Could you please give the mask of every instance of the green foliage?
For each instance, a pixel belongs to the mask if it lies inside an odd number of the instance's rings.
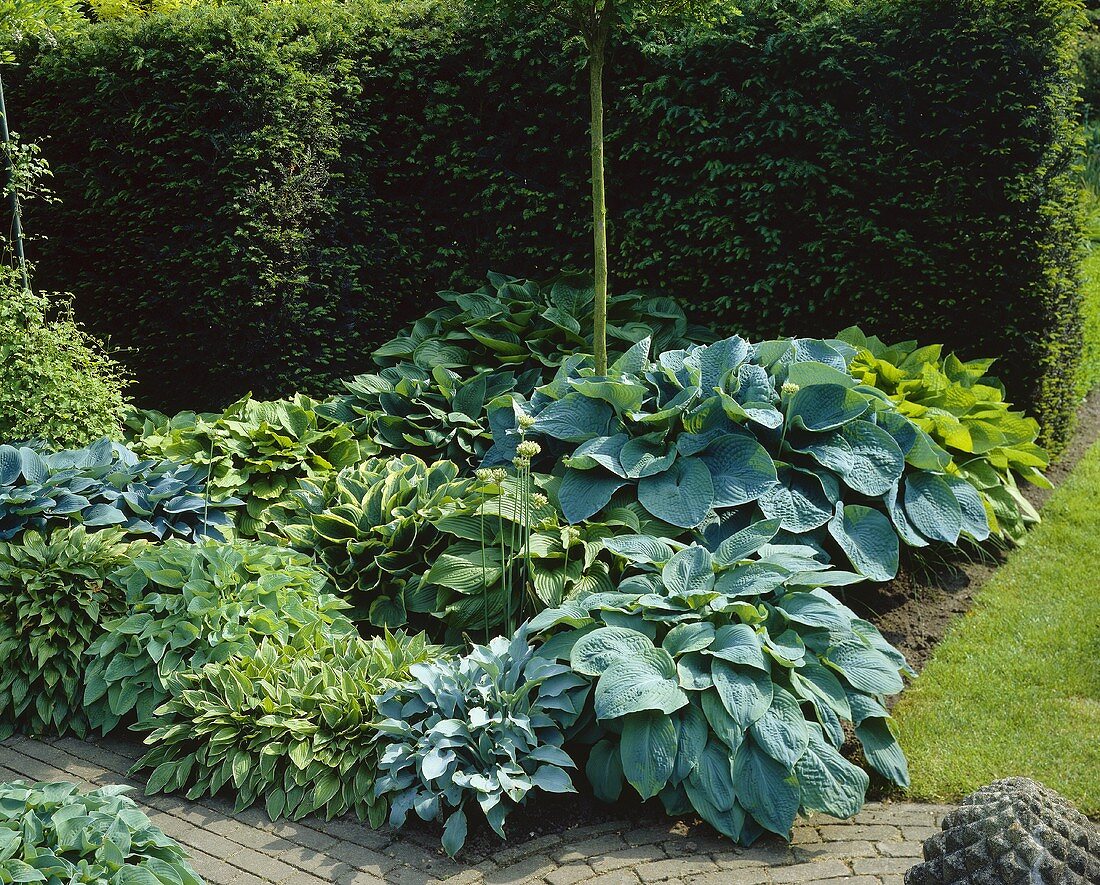
[[[1100,249],[1094,243],[1083,266],[1083,293],[1084,333],[1085,345],[1080,376],[1078,382],[1078,392],[1082,398],[1100,386]]]
[[[108,786],[83,794],[75,784],[59,782],[28,784],[22,781],[0,783],[0,881],[14,882],[80,883],[171,883],[181,885],[205,885],[187,862],[185,850],[152,824],[136,804],[124,794],[130,787]]]
[[[540,21],[490,28],[441,4],[356,2],[317,10],[297,4],[196,9],[171,17],[102,25],[42,50],[14,71],[25,134],[47,134],[61,203],[37,208],[28,221],[50,237],[39,249],[42,281],[80,294],[79,314],[93,330],[137,351],[127,356],[145,400],[164,408],[210,408],[249,388],[265,396],[370,371],[366,353],[428,307],[426,294],[445,287],[465,292],[494,265],[531,277],[589,265],[592,245],[587,208],[587,106],[574,58],[560,50],[566,30]],[[810,0],[788,15],[789,4],[745,4],[740,20],[647,53],[650,35],[620,42],[608,78],[607,187],[612,197],[612,294],[648,286],[680,298],[691,311],[756,340],[857,323],[889,340],[939,333],[949,350],[998,357],[1011,397],[1039,419],[1052,450],[1064,442],[1076,403],[1071,382],[1080,348],[1076,277],[1079,244],[1077,86],[1078,3],[1061,0],[871,0],[854,4]],[[213,208],[198,225],[195,206]]]
[[[104,348],[77,324],[67,310],[55,311],[45,297],[22,290],[10,268],[0,266],[0,440],[11,442],[41,439],[59,447],[81,447],[102,436],[119,437],[125,402],[123,393],[126,383],[120,367],[105,353]]]
[[[308,482],[295,494],[290,513],[276,529],[296,547],[315,555],[353,607],[355,617],[379,627],[397,627],[407,624],[410,614],[431,612],[435,596],[423,578],[448,541],[431,523],[463,506],[463,499],[470,491],[471,481],[458,479],[458,466],[444,460],[429,466],[413,455],[370,459],[330,478],[323,486]]]
[[[954,353],[943,357],[941,345],[919,346],[911,340],[889,346],[854,327],[841,333],[839,337],[859,351],[849,364],[850,373],[862,383],[876,387],[888,394],[901,412],[951,455],[954,463],[951,473],[969,481],[979,492],[992,533],[1009,541],[1021,541],[1028,525],[1038,520],[1038,514],[1018,489],[1017,476],[1039,486],[1050,487],[1041,472],[1050,462],[1046,452],[1035,442],[1041,432],[1038,423],[1005,403],[1004,385],[986,374],[994,360],[961,361]]]
[[[27,532],[19,542],[0,542],[0,694],[0,735],[7,736],[16,730],[34,734],[65,734],[71,731],[82,737],[89,729],[88,712],[81,703],[85,682],[85,650],[105,633],[105,625],[125,610],[124,592],[106,580],[108,575],[124,562],[126,549],[115,530],[88,534],[82,526],[70,529],[57,529],[47,538],[34,531]]]
[[[391,453],[420,452],[442,457],[468,468],[479,464],[492,442],[490,430],[485,420],[485,408],[487,403],[516,389],[516,377],[510,372],[487,369],[465,379],[458,373],[438,364],[429,372],[411,363],[403,362],[374,374],[362,375],[344,383],[349,393],[320,404],[317,409],[324,415],[353,425],[357,436],[369,439],[383,451]]]
[[[11,539],[31,527],[41,530],[58,525],[80,524],[91,530],[117,526],[132,536],[177,537],[194,541],[204,537],[223,539],[222,529],[232,524],[224,509],[238,506],[243,502],[227,496],[213,504],[206,498],[206,470],[166,461],[141,461],[128,449],[105,438],[83,449],[59,451],[43,456],[31,448],[0,445],[0,539]]]
[[[153,747],[136,766],[151,770],[147,788],[150,792],[185,790],[189,798],[215,794],[226,784],[234,789],[238,812],[262,799],[270,817],[296,819],[315,812],[331,819],[351,811],[377,828],[385,820],[386,800],[374,796],[377,759],[374,695],[408,679],[410,666],[436,659],[440,650],[425,643],[423,636],[388,635],[364,641],[357,636],[332,637],[313,629],[297,633],[288,644],[268,637],[252,652],[205,665],[200,671],[179,673],[170,680],[171,697],[145,727],[153,730],[145,741]]]
[[[529,402],[499,403],[491,419],[503,429],[531,421],[529,432],[564,450],[564,475],[556,493],[566,520],[577,523],[599,514],[624,486],[653,518],[683,529],[697,529],[712,548],[734,530],[758,519],[779,519],[783,530],[805,542],[840,550],[862,576],[883,582],[896,575],[900,539],[917,546],[932,540],[955,544],[963,533],[981,541],[990,530],[981,503],[971,485],[945,474],[951,457],[875,388],[859,384],[848,372],[847,361],[855,349],[837,340],[791,339],[751,345],[735,336],[712,345],[665,352],[650,360],[648,341],[639,342],[612,366],[608,377],[595,377],[582,359],[567,361],[553,382],[540,388]],[[520,434],[501,432],[488,460],[508,460]]]
[[[886,643],[876,629],[819,587],[859,581],[858,575],[833,571],[817,559],[812,548],[770,543],[781,526],[778,520],[758,523],[729,538],[715,551],[646,536],[625,536],[608,541],[607,546],[630,561],[633,573],[614,592],[583,595],[532,620],[532,632],[558,630],[539,653],[569,660],[573,670],[594,681],[594,712],[604,734],[591,751],[585,771],[598,798],[614,802],[627,782],[645,799],[658,795],[670,814],[698,813],[721,833],[748,845],[765,829],[786,837],[798,812],[819,811],[839,817],[853,816],[862,805],[869,778],[838,752],[845,741],[844,721],[852,722],[868,763],[893,783],[905,786],[909,774],[885,706],[885,697],[903,689],[901,673],[912,673],[899,653]]]
[[[326,477],[361,460],[375,449],[368,443],[359,443],[349,425],[323,418],[317,411],[317,403],[302,394],[288,400],[258,401],[246,396],[219,414],[179,413],[170,419],[158,412],[133,412],[127,420],[135,449],[146,457],[161,457],[198,466],[209,478],[210,497],[217,502],[236,494],[245,500],[245,510],[236,517],[236,532],[239,537],[254,538],[268,529],[283,501],[305,480]]]
[[[312,627],[334,636],[356,633],[353,626],[341,613],[346,606],[330,593],[327,578],[304,555],[255,542],[185,544],[175,540],[139,548],[125,566],[112,575],[111,582],[123,599],[124,608],[106,627],[106,632],[89,646],[82,706],[92,726],[105,734],[132,715],[143,721],[171,696],[167,680],[174,672],[198,670],[207,663],[224,661],[233,654],[250,653],[266,637],[287,641],[298,631]]]
[[[410,667],[412,681],[387,692],[378,699],[379,716],[387,717],[377,725],[385,745],[381,756],[377,795],[390,798],[390,825],[401,828],[412,809],[424,820],[446,820],[442,838],[443,848],[453,857],[464,844],[468,827],[467,813],[476,802],[493,830],[503,838],[507,813],[524,802],[535,788],[548,792],[575,792],[567,769],[576,766],[562,748],[564,731],[577,721],[588,692],[588,684],[565,667],[536,655],[527,640],[527,630],[520,630],[512,641],[500,637],[456,660],[444,660]]]

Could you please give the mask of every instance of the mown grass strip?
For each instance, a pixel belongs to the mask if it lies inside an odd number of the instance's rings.
[[[1094,446],[1044,509],[1044,521],[978,594],[973,610],[953,627],[918,679],[903,695],[895,709],[912,775],[911,797],[936,801],[956,800],[989,781],[1012,775],[1027,775],[1064,794],[1089,816],[1100,816],[1100,444]]]

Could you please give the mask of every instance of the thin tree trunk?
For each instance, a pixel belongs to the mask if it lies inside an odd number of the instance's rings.
[[[7,118],[2,79],[0,77],[0,142],[2,142],[5,155],[5,165],[4,170],[12,189],[10,196],[10,206],[12,217],[11,238],[13,242],[15,255],[22,280],[24,290],[30,290],[29,276],[25,258],[20,213],[19,194],[11,179],[15,176],[11,156],[11,142]]]
[[[607,375],[606,321],[607,315],[608,280],[607,215],[604,174],[603,77],[606,32],[601,28],[597,32],[589,47],[589,64],[591,111],[591,155],[595,294],[593,318],[593,343],[596,375]]]

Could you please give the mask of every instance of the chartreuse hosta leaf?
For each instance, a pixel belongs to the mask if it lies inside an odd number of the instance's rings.
[[[115,883],[119,885],[151,885],[156,882],[177,885],[205,885],[187,861],[186,851],[152,824],[135,802],[124,794],[129,787],[109,786],[83,793],[76,784],[63,782],[31,783],[17,781],[0,784],[0,882]]]
[[[401,827],[412,810],[422,819],[444,821],[443,848],[452,856],[462,848],[468,828],[468,816],[478,808],[494,831],[503,837],[507,813],[525,802],[530,791],[574,792],[568,769],[576,767],[562,748],[565,730],[577,723],[589,691],[588,682],[565,666],[536,655],[524,628],[510,641],[500,637],[460,658],[412,666],[410,681],[386,692],[378,700],[381,753],[376,795],[390,802],[390,825]]]
[[[952,459],[948,473],[972,485],[985,512],[985,519],[964,520],[963,531],[977,538],[990,530],[1002,540],[1018,542],[1027,526],[1039,518],[1017,489],[1019,478],[1041,486],[1048,485],[1041,472],[1050,462],[1046,452],[1036,444],[1040,428],[1036,421],[1013,409],[1005,399],[1005,389],[997,379],[987,376],[992,360],[962,361],[952,354],[944,356],[941,346],[918,347],[912,340],[889,345],[852,327],[839,335],[857,351],[850,361],[850,373],[864,384],[874,386],[888,395],[902,414],[946,451]],[[976,513],[960,495],[959,505]]]
[[[27,531],[18,542],[0,542],[0,735],[8,736],[15,730],[33,734],[57,735],[72,732],[83,737],[96,718],[82,703],[87,679],[85,651],[107,634],[107,625],[126,611],[125,590],[110,582],[107,577],[126,562],[127,548],[118,529],[89,533],[82,527],[55,529],[46,539],[36,531]]]
[[[441,652],[421,635],[389,634],[366,641],[353,634],[335,637],[315,624],[287,638],[265,638],[255,650],[208,663],[198,670],[178,673],[170,679],[171,696],[143,727],[151,731],[144,742],[152,747],[135,767],[148,772],[148,792],[185,792],[190,798],[216,794],[224,784],[233,787],[238,811],[262,800],[271,819],[322,815],[329,819],[351,812],[377,827],[386,819],[386,801],[375,792],[378,763],[375,696],[408,679],[412,667],[434,661]]]
[[[328,578],[306,555],[256,542],[188,544],[172,540],[162,545],[142,545],[132,551],[130,560],[110,574],[103,588],[120,599],[103,631],[88,645],[81,706],[93,728],[105,734],[129,718],[149,719],[155,709],[169,698],[168,678],[174,673],[196,669],[236,653],[249,654],[267,637],[286,641],[297,631],[314,626],[333,635],[353,634],[355,626],[341,614],[348,607],[332,594]]]
[[[615,537],[605,545],[623,561],[624,574],[617,591],[580,594],[562,606],[542,612],[530,622],[531,631],[545,636],[542,653],[569,662],[573,672],[595,684],[593,712],[604,733],[592,749],[585,772],[597,796],[613,802],[627,783],[644,798],[659,796],[669,813],[696,812],[728,837],[749,844],[765,830],[788,836],[797,813],[815,811],[850,817],[862,806],[869,778],[838,752],[845,740],[843,721],[854,722],[869,764],[895,783],[906,783],[904,759],[892,732],[884,700],[902,688],[902,675],[913,671],[878,632],[820,586],[847,582],[807,546],[774,543],[781,522],[774,520],[731,533],[713,554],[703,546],[661,543],[644,535]]]
[[[785,535],[805,535],[810,543],[847,557],[855,571],[873,580],[887,580],[896,574],[898,539],[916,547],[935,541],[955,544],[963,534],[978,541],[989,535],[990,514],[964,485],[950,455],[881,391],[855,377],[847,368],[857,349],[843,342],[796,339],[751,345],[736,336],[707,346],[659,352],[643,340],[604,378],[597,378],[584,359],[569,358],[554,379],[528,397],[501,398],[489,408],[497,444],[487,453],[487,465],[511,459],[518,439],[527,433],[542,442],[542,466],[557,466],[562,478],[555,490],[562,514],[572,524],[599,519],[600,514],[634,497],[650,516],[670,526],[713,537],[707,526],[726,523],[744,528],[754,522],[777,520]],[[877,537],[882,526],[894,540]]]
[[[285,500],[306,481],[320,481],[380,450],[372,440],[358,437],[351,425],[322,414],[318,403],[300,394],[289,400],[258,401],[246,396],[219,414],[181,413],[171,418],[155,412],[134,413],[127,422],[134,435],[132,445],[141,456],[164,458],[198,467],[204,477],[210,475],[209,494],[214,503],[233,496],[244,500],[246,506],[236,514],[235,530],[238,537],[259,538],[279,521]]]

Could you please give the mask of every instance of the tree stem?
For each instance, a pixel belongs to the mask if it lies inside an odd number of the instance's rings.
[[[593,343],[596,375],[607,374],[606,320],[607,316],[608,281],[607,214],[604,171],[604,136],[603,75],[607,37],[607,27],[601,24],[596,29],[589,42],[589,75],[590,79],[592,194],[595,292],[593,311]]]

